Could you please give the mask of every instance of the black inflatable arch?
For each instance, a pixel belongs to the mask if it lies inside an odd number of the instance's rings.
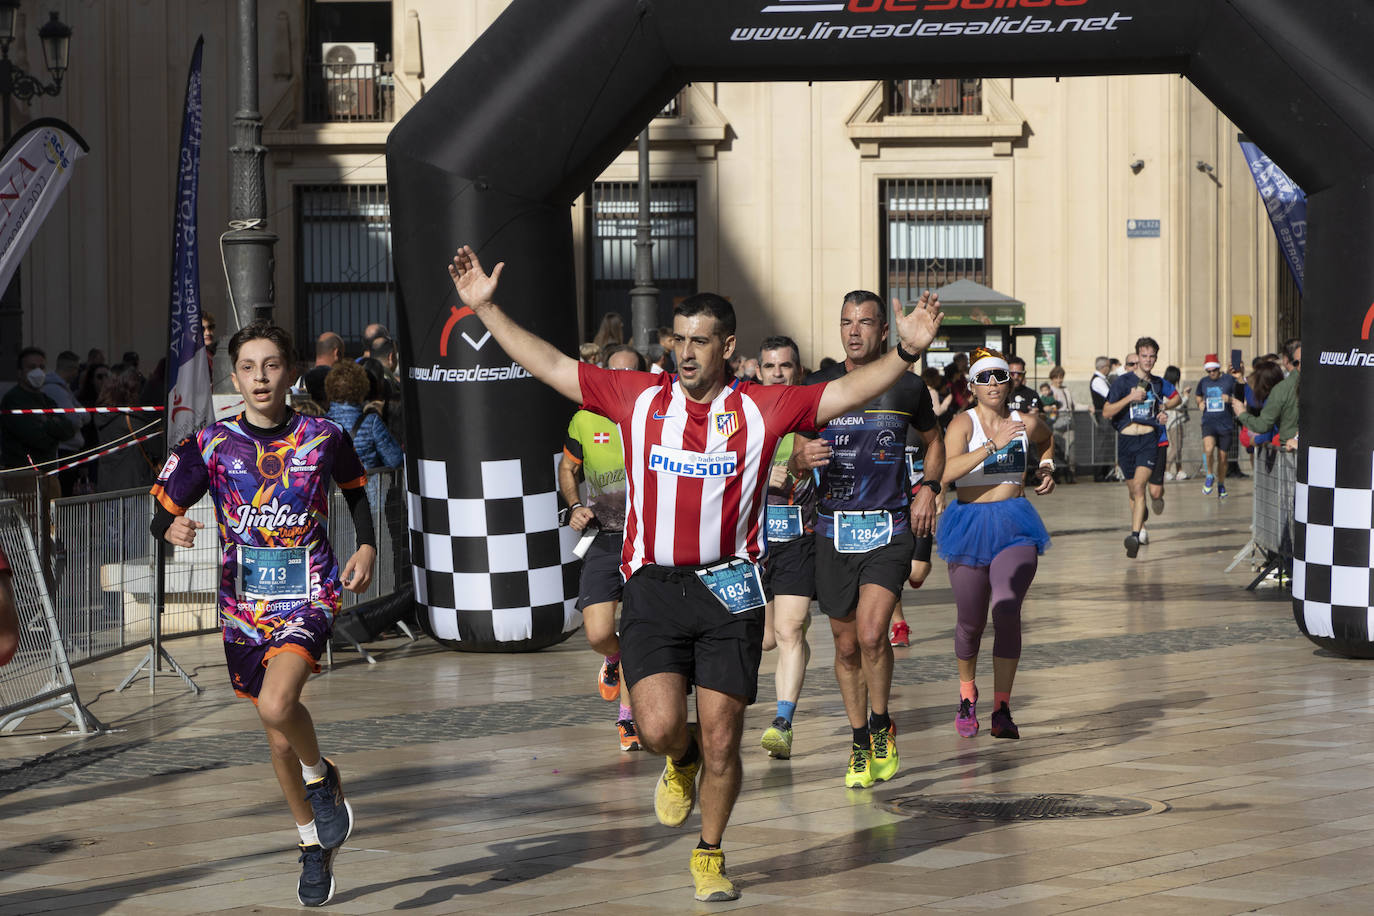
[[[557,530],[554,464],[569,406],[510,361],[457,301],[444,267],[458,244],[472,243],[488,265],[508,261],[500,302],[520,321],[568,352],[575,350],[574,273],[569,206],[686,81],[838,80],[965,76],[1053,76],[1175,72],[1185,75],[1310,193],[1294,610],[1299,628],[1318,643],[1349,654],[1374,654],[1370,621],[1374,474],[1374,345],[1365,316],[1374,301],[1374,83],[1374,4],[1288,0],[636,0],[515,0],[395,128],[388,141],[388,170],[405,364],[410,517],[418,600],[431,633],[457,649],[532,650],[558,641],[578,623],[567,532]]]

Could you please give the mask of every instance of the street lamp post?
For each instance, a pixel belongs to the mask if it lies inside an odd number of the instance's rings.
[[[267,150],[262,144],[262,118],[259,111],[258,64],[258,0],[237,0],[238,36],[238,109],[234,115],[234,144],[230,149],[231,174],[230,229],[223,236],[230,298],[238,325],[242,327],[258,317],[272,318],[275,296],[273,281],[275,243],[279,238],[267,229],[266,192],[264,161]],[[230,390],[227,377],[220,382],[223,389]]]
[[[0,0],[0,107],[3,111],[0,122],[3,132],[3,143],[8,144],[12,134],[11,113],[11,99],[17,99],[27,104],[34,98],[41,95],[56,96],[60,93],[63,78],[68,67],[72,29],[60,20],[58,12],[52,11],[49,19],[38,31],[46,68],[53,79],[51,84],[46,84],[17,66],[9,57],[10,47],[16,36],[16,22],[21,0]],[[22,304],[20,296],[19,275],[17,271],[0,299],[0,371],[8,373],[22,344]]]
[[[58,11],[51,11],[49,20],[39,30],[45,65],[53,80],[52,84],[46,84],[18,67],[9,59],[9,48],[15,37],[15,25],[21,0],[0,0],[0,94],[3,98],[3,139],[7,144],[11,136],[10,98],[16,98],[26,103],[40,95],[57,96],[61,90],[62,80],[68,67],[70,44],[72,29],[60,20]]]
[[[634,277],[635,286],[630,292],[633,344],[642,353],[647,353],[651,344],[657,343],[658,309],[659,291],[654,285],[652,253],[653,247],[650,214],[651,204],[650,195],[649,128],[646,124],[638,139],[638,219],[635,244]]]

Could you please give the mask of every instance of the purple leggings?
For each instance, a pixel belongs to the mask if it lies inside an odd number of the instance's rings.
[[[1037,548],[1031,544],[1018,544],[1006,548],[996,555],[989,566],[950,565],[948,571],[957,606],[956,658],[967,661],[977,657],[983,632],[987,623],[988,612],[991,607],[995,630],[993,655],[1000,658],[1019,659],[1021,652],[1021,635],[1020,616],[1022,603],[1036,572],[1038,561]]]

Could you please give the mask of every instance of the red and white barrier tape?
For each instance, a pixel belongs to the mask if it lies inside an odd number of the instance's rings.
[[[161,435],[160,430],[133,439],[112,447],[87,454],[76,460],[65,463],[44,471],[44,476],[50,476],[90,462],[109,455]]]
[[[165,412],[165,406],[134,406],[130,407],[99,407],[36,409],[12,409],[0,411],[0,413],[18,415],[61,414],[109,414],[128,413]]]

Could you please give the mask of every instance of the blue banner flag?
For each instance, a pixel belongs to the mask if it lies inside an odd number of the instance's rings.
[[[1242,136],[1239,141],[1277,236],[1280,248],[1289,266],[1300,293],[1303,289],[1305,256],[1307,239],[1307,195],[1266,155],[1252,142]]]
[[[202,77],[201,68],[203,41],[201,36],[195,45],[189,70],[180,144],[174,223],[174,242],[169,321],[169,350],[166,361],[167,395],[166,412],[168,448],[209,424],[213,418],[209,361],[202,328],[198,248],[198,185],[202,130]]]

